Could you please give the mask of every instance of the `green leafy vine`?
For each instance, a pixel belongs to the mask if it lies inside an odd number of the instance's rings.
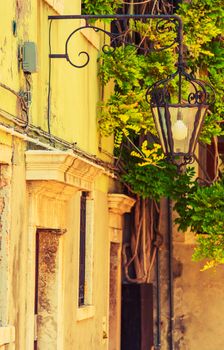
[[[194,260],[208,259],[206,267],[212,267],[220,263],[224,263],[224,184],[223,180],[206,187],[199,186],[192,168],[188,168],[185,173],[177,173],[176,167],[166,162],[161,156],[161,149],[153,150],[153,144],[156,139],[156,132],[150,108],[144,97],[146,89],[154,82],[164,78],[175,70],[175,63],[177,59],[177,51],[175,46],[167,50],[146,55],[142,54],[136,47],[128,45],[119,47],[107,54],[103,53],[99,59],[101,63],[99,73],[102,84],[106,85],[111,80],[114,84],[114,92],[107,101],[103,101],[99,106],[99,127],[102,134],[107,136],[114,134],[115,139],[116,153],[121,161],[122,180],[134,193],[143,198],[151,198],[157,201],[164,196],[169,196],[176,201],[175,208],[179,215],[177,222],[181,230],[185,231],[189,228],[194,231],[207,234],[198,236],[198,243],[193,256]],[[180,4],[177,13],[184,21],[184,53],[189,71],[203,79],[207,79],[216,91],[216,101],[207,115],[200,138],[201,142],[209,144],[214,137],[223,135],[224,103],[223,99],[224,93],[224,9],[222,0],[193,0]],[[168,30],[160,34],[156,33],[156,24],[153,20],[146,23],[136,22],[130,24],[131,36],[139,33],[141,40],[149,43],[154,40],[157,50],[164,43],[170,43],[173,39],[173,30]],[[122,5],[122,1],[97,1],[83,0],[83,13],[94,14],[107,14],[115,13]],[[142,160],[136,155],[141,154]]]
[[[82,3],[82,14],[102,15],[105,14],[114,14],[122,4],[122,0],[83,0]]]

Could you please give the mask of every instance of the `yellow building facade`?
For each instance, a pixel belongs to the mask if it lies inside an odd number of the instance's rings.
[[[111,165],[112,141],[100,140],[97,128],[97,104],[102,94],[97,75],[97,59],[102,40],[98,33],[80,32],[72,41],[69,50],[74,50],[71,55],[82,64],[83,57],[77,55],[81,51],[88,51],[91,58],[89,65],[82,69],[76,69],[62,59],[49,60],[49,53],[63,52],[66,39],[72,30],[81,25],[80,21],[50,22],[47,16],[59,14],[80,14],[81,4],[79,0],[17,0],[0,3],[0,13],[2,28],[0,35],[0,90],[0,208],[1,214],[0,239],[0,350],[54,350],[119,349],[120,336],[121,252],[123,214],[131,210],[135,200],[119,193]],[[85,267],[83,275],[82,298],[80,303],[80,283],[81,259]],[[85,238],[82,243],[84,257],[80,255],[83,221]],[[26,60],[34,65],[31,73],[25,66]],[[31,62],[27,48],[33,43]]]

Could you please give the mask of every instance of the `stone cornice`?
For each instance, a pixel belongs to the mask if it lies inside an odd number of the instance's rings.
[[[78,190],[82,190],[91,191],[93,187],[94,179],[102,173],[104,169],[100,166],[89,161],[71,152],[57,151],[34,150],[26,151],[26,180],[31,181],[49,181],[58,182],[62,184],[74,187]]]
[[[135,203],[135,199],[123,194],[108,194],[108,204],[109,212],[117,214],[122,215],[131,211],[131,209]]]

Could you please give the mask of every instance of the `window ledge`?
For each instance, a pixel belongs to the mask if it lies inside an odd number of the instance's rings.
[[[85,305],[77,309],[77,321],[80,321],[94,317],[95,313],[95,306],[91,305],[86,305],[85,307]]]
[[[4,327],[0,327],[0,346],[5,345],[11,343],[15,341],[15,327],[13,326],[8,326]]]

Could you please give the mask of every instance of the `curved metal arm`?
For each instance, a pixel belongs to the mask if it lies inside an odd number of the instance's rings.
[[[116,47],[122,44],[129,44],[136,47],[138,49],[143,50],[143,49],[136,44],[131,42],[127,39],[126,30],[120,33],[114,33],[88,23],[92,20],[101,20],[124,21],[127,23],[131,20],[140,20],[155,19],[159,20],[156,26],[156,31],[160,34],[168,29],[166,26],[162,27],[161,24],[162,22],[173,23],[175,24],[175,30],[177,33],[176,38],[170,43],[161,47],[156,48],[154,43],[152,43],[151,47],[144,50],[145,54],[155,51],[161,51],[167,49],[171,47],[176,43],[178,43],[178,67],[183,66],[183,28],[182,21],[180,17],[175,15],[63,15],[61,16],[49,16],[48,19],[52,21],[59,20],[85,20],[86,25],[78,27],[77,29],[73,30],[66,40],[65,45],[65,49],[64,53],[50,53],[49,55],[50,59],[57,58],[62,58],[67,60],[73,67],[78,68],[83,68],[88,64],[90,60],[89,53],[85,51],[80,51],[77,56],[85,56],[85,60],[84,63],[78,64],[74,63],[72,59],[69,54],[69,45],[70,41],[75,34],[83,30],[87,29],[91,29],[95,31],[100,31],[102,32],[111,38],[111,48],[112,49],[108,50],[108,45],[103,45],[102,49],[104,53],[110,53],[114,51]],[[51,36],[49,40],[51,43]]]

